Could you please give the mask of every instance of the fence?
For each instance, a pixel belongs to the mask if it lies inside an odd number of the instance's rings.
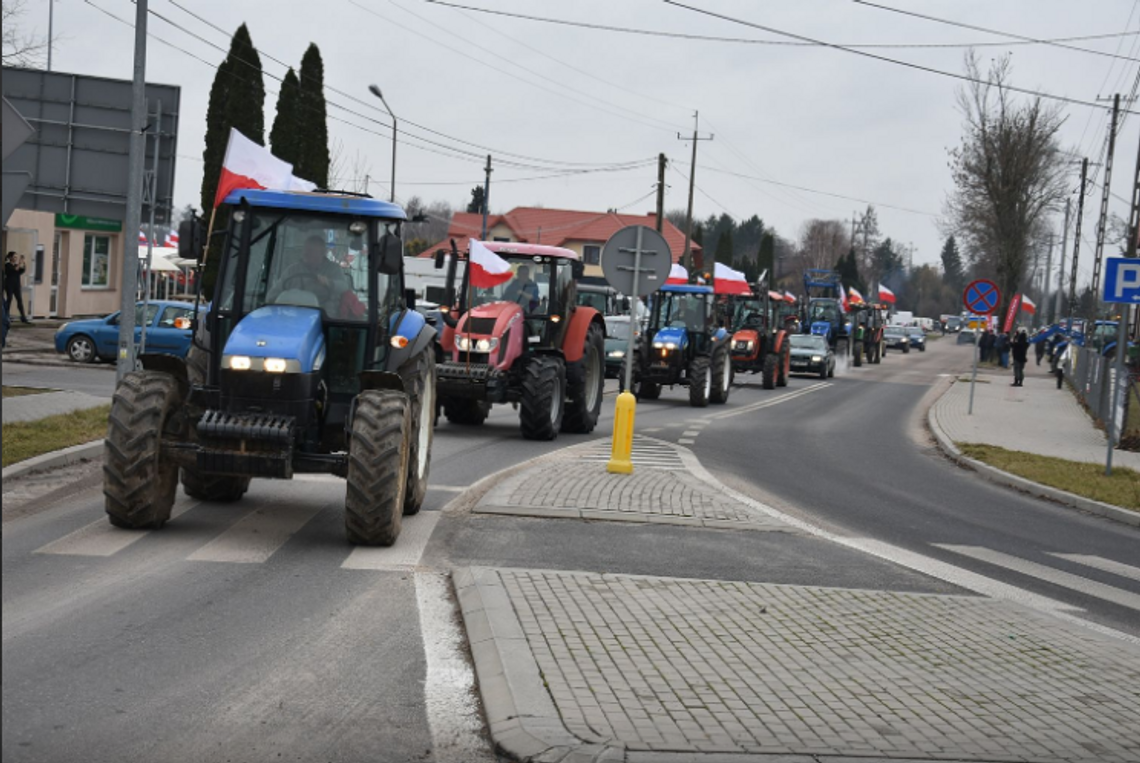
[[[1087,348],[1072,347],[1064,362],[1065,376],[1078,399],[1101,426],[1106,428],[1112,413],[1112,392],[1116,389],[1119,398],[1116,415],[1116,425],[1113,429],[1116,444],[1131,450],[1140,448],[1140,416],[1129,417],[1130,403],[1135,403],[1139,386],[1135,370],[1125,367],[1126,381],[1117,391],[1115,361]]]

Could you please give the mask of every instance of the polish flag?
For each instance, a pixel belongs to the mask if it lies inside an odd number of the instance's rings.
[[[489,249],[481,242],[472,238],[469,243],[470,283],[477,288],[488,289],[507,282],[513,278],[514,274],[508,262]]]
[[[164,241],[164,246],[169,247],[177,248],[179,243],[179,236],[177,232],[171,231],[166,234]]]
[[[145,233],[140,229],[138,236],[138,244],[141,246],[146,246],[148,243],[148,239]]]
[[[785,299],[790,303],[795,304],[797,300],[794,294],[789,291],[785,291],[784,294]]]
[[[750,295],[752,290],[747,283],[745,275],[741,272],[733,269],[717,261],[714,265],[714,293],[719,294]]]
[[[848,296],[846,292],[841,292],[839,302],[843,313],[849,312],[849,301]]]
[[[1029,314],[1035,314],[1036,310],[1036,305],[1030,298],[1024,295],[1021,295],[1021,310]]]
[[[893,304],[897,302],[894,292],[884,285],[879,285],[879,298],[881,301]]]
[[[770,299],[774,301],[785,301],[785,296],[779,292],[769,290],[769,295]]]
[[[687,269],[679,263],[674,263],[671,268],[669,275],[666,281],[666,285],[684,285],[688,284],[689,276]]]
[[[864,298],[858,290],[853,287],[849,287],[848,292],[850,299],[850,303],[855,304],[860,304],[864,303]]]
[[[313,191],[316,187],[314,183],[293,176],[293,165],[272,155],[268,149],[255,143],[235,129],[231,129],[221,173],[213,207],[219,206],[231,192],[243,188],[297,191]]]

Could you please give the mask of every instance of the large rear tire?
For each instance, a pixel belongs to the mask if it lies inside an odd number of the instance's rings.
[[[548,441],[556,438],[561,428],[563,416],[566,384],[564,365],[559,358],[536,356],[529,361],[524,371],[522,398],[520,402],[520,427],[524,439]]]
[[[442,402],[443,412],[448,421],[453,424],[465,426],[478,426],[483,424],[489,413],[488,406],[481,401],[467,398],[445,398]]]
[[[345,508],[345,523],[348,540],[354,544],[389,546],[395,542],[400,532],[407,484],[410,423],[410,407],[406,394],[391,390],[365,390],[356,397],[351,427]]]
[[[419,511],[426,497],[434,432],[433,418],[435,410],[435,361],[431,350],[427,349],[405,362],[398,370],[409,398],[411,425],[409,437],[408,474],[403,513],[414,516]]]
[[[877,342],[874,347],[873,351],[874,357],[872,362],[875,364],[880,364],[882,359],[882,342]]]
[[[693,359],[688,370],[688,381],[690,405],[697,408],[708,407],[712,384],[710,360],[707,356],[700,356]]]
[[[768,352],[764,357],[762,373],[762,385],[763,389],[770,390],[775,389],[778,372],[778,366],[781,358],[775,353]]]
[[[729,397],[732,380],[731,358],[728,345],[724,343],[714,351],[711,362],[711,381],[710,402],[714,404],[725,404]]]
[[[162,457],[161,442],[164,432],[176,435],[177,421],[183,401],[175,377],[161,372],[144,371],[127,374],[117,387],[113,398],[104,450],[104,483],[105,509],[112,525],[129,529],[159,529],[170,517],[178,482],[178,467]]]
[[[563,432],[587,434],[594,430],[601,411],[604,388],[605,367],[604,354],[605,339],[603,329],[596,323],[592,323],[586,334],[583,356],[580,361],[566,366],[567,400],[561,427]]]
[[[863,354],[864,350],[862,342],[856,341],[854,344],[853,361],[854,367],[861,367],[863,363]]]
[[[777,371],[776,387],[787,387],[790,370],[790,349],[788,345],[785,345],[779,354],[778,373]]]

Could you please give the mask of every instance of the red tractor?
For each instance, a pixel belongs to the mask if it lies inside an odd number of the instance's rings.
[[[602,315],[596,309],[577,305],[576,282],[583,268],[579,255],[571,250],[552,246],[502,242],[477,242],[499,260],[500,276],[506,279],[488,288],[471,283],[471,271],[480,269],[478,262],[465,268],[457,315],[445,314],[441,345],[443,361],[437,365],[437,391],[443,413],[452,424],[482,425],[493,404],[509,403],[518,407],[523,438],[534,440],[553,440],[559,432],[588,433],[594,430],[600,412],[603,392],[605,327]]]
[[[732,297],[729,301],[728,328],[733,334],[730,346],[733,371],[741,373],[762,373],[762,386],[767,389],[786,386],[790,369],[790,346],[783,316],[779,308],[786,301],[783,296],[761,288],[761,294]]]

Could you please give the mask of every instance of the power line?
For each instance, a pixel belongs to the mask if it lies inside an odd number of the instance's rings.
[[[789,47],[820,47],[828,44],[810,41],[771,40],[704,35],[583,22],[566,19],[539,16],[478,7],[441,0],[423,0],[428,3],[457,9],[530,21],[610,32],[698,41],[721,42]],[[859,49],[912,49],[935,48],[1003,47],[1049,43],[1089,41],[1139,35],[1137,31],[1121,32],[1045,39],[1038,42],[1028,41],[1020,42],[920,43],[846,43],[844,47]]]
[[[1139,59],[1126,57],[1102,51],[1069,45],[1062,42],[1031,37],[931,16],[913,11],[895,8],[866,0],[853,0],[856,4],[938,23],[1011,38],[1029,43],[1042,44],[1088,54],[1136,62]]]
[[[696,13],[787,37],[804,41],[864,57],[958,80],[981,84],[993,84],[987,81],[961,74],[922,65],[816,39],[708,10],[685,4],[676,0],[662,0],[668,4]],[[1105,108],[1098,103],[1009,85],[1004,83],[1001,87],[1006,90],[1076,105],[1091,107],[1099,110]]]

